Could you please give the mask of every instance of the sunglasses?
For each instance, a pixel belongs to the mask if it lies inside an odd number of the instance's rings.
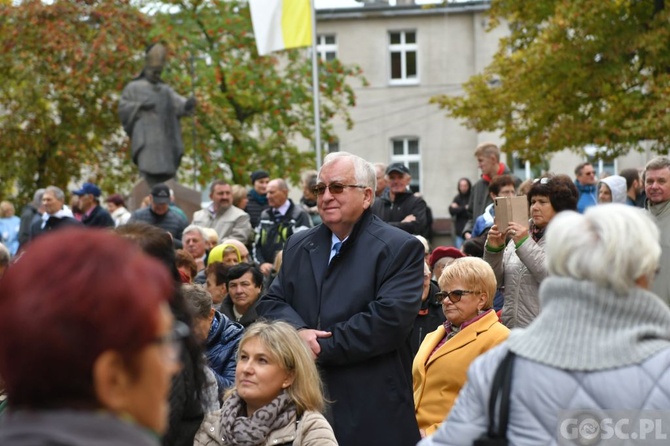
[[[550,182],[550,178],[546,177],[542,177],[544,178],[539,179],[541,178],[535,179],[533,180],[533,184],[538,183],[538,182],[543,185],[545,185],[549,183]]]
[[[345,188],[359,188],[363,189],[367,186],[359,185],[347,185],[335,182],[328,185],[323,184],[323,183],[315,185],[312,189],[312,192],[316,195],[323,195],[327,188],[332,195],[344,193],[343,192]]]
[[[467,290],[452,290],[454,291],[447,292],[441,291],[436,293],[435,296],[438,303],[442,303],[446,297],[453,303],[456,303],[460,301],[464,295],[469,294],[475,294],[481,291]]]

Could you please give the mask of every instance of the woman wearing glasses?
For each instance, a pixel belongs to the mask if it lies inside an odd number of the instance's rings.
[[[527,197],[530,208],[530,221],[527,226],[521,222],[510,222],[504,233],[500,231],[497,224],[493,225],[488,233],[483,259],[489,263],[494,270],[499,287],[504,287],[504,303],[501,317],[503,324],[509,328],[525,327],[536,317],[540,310],[538,294],[540,284],[548,274],[545,263],[544,233],[547,226],[557,213],[566,210],[576,210],[579,194],[572,180],[566,175],[549,175],[535,181],[528,192]]]
[[[172,378],[180,369],[179,348],[180,339],[188,334],[188,327],[175,322],[167,302],[175,294],[175,284],[165,267],[130,243],[108,232],[86,229],[66,229],[42,237],[31,244],[22,257],[10,267],[0,283],[0,372],[6,388],[9,404],[8,409],[0,418],[0,445],[118,445],[157,446],[168,425],[168,400]]]
[[[649,214],[640,209],[622,204],[588,207],[583,215],[575,212],[562,212],[548,228],[546,245],[549,275],[541,286],[542,312],[526,329],[512,331],[507,341],[476,359],[468,370],[468,380],[448,418],[432,437],[421,442],[420,446],[469,445],[487,431],[489,401],[494,374],[509,351],[515,354],[511,380],[506,445],[557,445],[668,444],[667,410],[670,405],[670,311],[667,304],[649,290],[657,273],[662,250],[659,244],[659,230]]]
[[[466,372],[471,362],[479,355],[504,341],[509,334],[509,330],[499,322],[496,314],[492,307],[496,286],[495,274],[486,262],[476,257],[464,257],[456,260],[445,268],[439,279],[440,292],[436,294],[437,299],[442,301],[442,307],[447,321],[435,331],[427,335],[414,359],[413,366],[413,381],[415,412],[422,437],[432,434],[449,413],[460,390],[466,380]]]

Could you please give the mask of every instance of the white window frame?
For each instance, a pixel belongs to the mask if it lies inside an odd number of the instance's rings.
[[[409,186],[414,186],[418,189],[414,192],[421,192],[423,189],[422,181],[423,182],[421,150],[420,138],[417,136],[401,136],[397,137],[391,138],[390,145],[391,156],[389,164],[397,163],[401,163],[408,167],[410,163],[418,163],[418,178],[413,175]],[[394,143],[402,140],[403,146],[403,153],[398,155],[394,153]],[[416,141],[418,154],[409,154],[409,141]]]
[[[418,41],[418,32],[415,30],[397,30],[388,32],[389,51],[388,55],[389,67],[389,85],[414,85],[418,84],[420,79],[419,66]],[[396,79],[392,78],[392,71],[393,67],[392,60],[392,55],[395,53],[400,53],[401,63],[401,78]],[[416,73],[416,77],[408,78],[407,75],[407,52],[414,52],[416,65],[415,69]],[[394,34],[400,34],[400,43],[396,44],[391,44],[391,36]],[[406,43],[406,39],[407,33],[414,33],[415,39],[415,43]]]
[[[335,59],[338,56],[337,51],[337,38],[336,34],[317,34],[316,50],[318,55],[321,61],[326,62],[328,53],[333,53]],[[334,39],[335,43],[326,43],[326,38],[331,37]]]

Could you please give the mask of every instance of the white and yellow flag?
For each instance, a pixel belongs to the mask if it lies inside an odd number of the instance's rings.
[[[310,0],[249,0],[252,21],[255,38],[259,55],[265,55],[271,52],[286,49],[308,46],[312,46],[312,9]]]

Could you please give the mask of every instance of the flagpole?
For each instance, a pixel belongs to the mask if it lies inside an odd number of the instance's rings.
[[[313,97],[314,119],[314,125],[315,129],[314,138],[316,157],[316,167],[317,171],[321,167],[322,161],[321,133],[320,118],[319,86],[318,71],[318,58],[316,42],[317,42],[316,25],[316,17],[315,0],[310,0],[311,9],[312,25],[312,75]]]

